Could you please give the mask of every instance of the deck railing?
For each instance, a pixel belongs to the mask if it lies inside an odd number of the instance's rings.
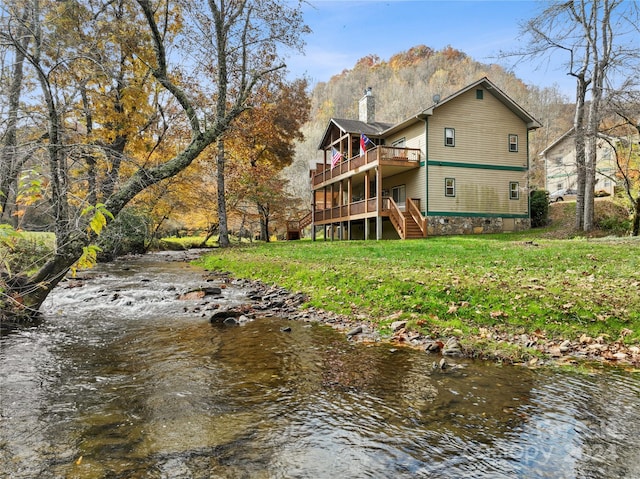
[[[406,223],[406,219],[403,213],[393,199],[389,199],[389,206],[390,204],[389,213],[389,218],[399,234],[402,239],[406,238],[407,227]]]
[[[332,168],[327,164],[318,164],[316,170],[312,171],[312,184],[317,185],[361,167],[365,165],[380,162],[390,164],[405,164],[408,166],[414,166],[419,164],[421,151],[418,149],[382,146],[378,146],[366,151],[364,155],[359,155],[342,161]]]
[[[377,198],[374,197],[367,200],[363,200],[339,206],[324,208],[316,208],[313,214],[315,224],[327,220],[334,220],[336,221],[347,220],[354,216],[377,212]],[[386,197],[382,197],[382,201],[381,213],[387,213],[391,207],[392,198]]]

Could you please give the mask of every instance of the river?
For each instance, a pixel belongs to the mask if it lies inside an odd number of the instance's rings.
[[[44,323],[36,328],[12,332],[0,338],[0,478],[128,478],[514,478],[640,478],[640,376],[611,368],[589,372],[548,368],[534,369],[463,360],[451,360],[453,368],[437,368],[439,357],[424,352],[385,345],[367,346],[350,342],[345,335],[323,325],[269,317],[233,327],[210,324],[203,300],[177,301],[177,294],[206,284],[204,272],[165,253],[117,261],[82,274],[84,280],[57,288],[46,303]],[[226,283],[219,303],[231,305],[242,301],[246,291]]]

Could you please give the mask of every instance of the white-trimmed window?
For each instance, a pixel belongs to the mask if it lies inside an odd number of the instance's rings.
[[[444,142],[445,146],[454,147],[455,145],[455,129],[453,128],[446,127],[444,130]]]
[[[514,134],[509,134],[509,151],[512,152],[518,152],[518,135]]]
[[[509,185],[509,198],[512,200],[518,200],[520,195],[519,182],[510,182]]]
[[[455,178],[445,178],[445,196],[448,197],[455,197]]]

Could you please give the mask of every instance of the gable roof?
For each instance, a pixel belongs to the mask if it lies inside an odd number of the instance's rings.
[[[331,118],[327,127],[321,139],[318,149],[322,149],[324,145],[328,144],[328,137],[332,128],[335,127],[345,133],[358,134],[365,134],[366,136],[376,138],[381,136],[383,132],[389,129],[394,125],[390,123],[378,122],[367,123],[359,120]]]
[[[384,137],[390,134],[403,129],[419,121],[422,121],[434,114],[435,110],[469,91],[478,87],[482,87],[500,101],[526,124],[528,131],[542,127],[541,123],[528,113],[486,77],[484,77],[479,80],[437,102],[425,109],[397,124],[378,122],[368,123],[358,120],[340,119],[332,118],[329,122],[320,142],[318,149],[322,149],[323,145],[327,145],[328,137],[332,127],[336,127],[345,133],[359,134],[363,133],[368,136],[377,137]]]
[[[565,139],[573,134],[574,130],[574,128],[570,128],[570,129],[550,144],[543,150],[537,155],[542,157],[546,155],[549,151],[560,143],[564,141]]]
[[[527,129],[531,130],[539,128],[543,125],[527,112],[486,77],[484,77],[479,80],[452,94],[424,109],[383,133],[386,135],[405,128],[410,125],[418,121],[422,121],[428,117],[433,115],[435,110],[471,90],[482,87],[496,98],[524,122],[527,124]]]
[[[575,132],[575,128],[573,127],[567,131],[551,143],[543,150],[537,155],[540,157],[545,157],[552,149],[573,136]],[[621,138],[602,133],[598,131],[597,136],[598,139],[619,140]],[[601,148],[598,144],[596,148]],[[574,149],[575,147],[573,144],[572,146]]]

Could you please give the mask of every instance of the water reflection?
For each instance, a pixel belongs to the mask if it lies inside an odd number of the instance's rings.
[[[640,443],[635,430],[640,419],[640,381],[635,376],[613,372],[593,375],[543,370],[535,371],[483,363],[459,362],[460,367],[443,371],[432,364],[439,359],[420,352],[382,346],[368,347],[351,344],[342,335],[322,326],[266,318],[235,328],[213,327],[206,318],[193,312],[198,304],[174,301],[177,293],[202,284],[202,272],[178,263],[147,258],[102,267],[91,274],[101,278],[78,287],[56,291],[45,326],[0,338],[1,394],[0,405],[0,478],[305,478],[370,477],[579,478],[640,477],[637,454]],[[228,288],[223,301],[238,301],[243,293]],[[283,325],[291,326],[291,333],[281,332]]]

